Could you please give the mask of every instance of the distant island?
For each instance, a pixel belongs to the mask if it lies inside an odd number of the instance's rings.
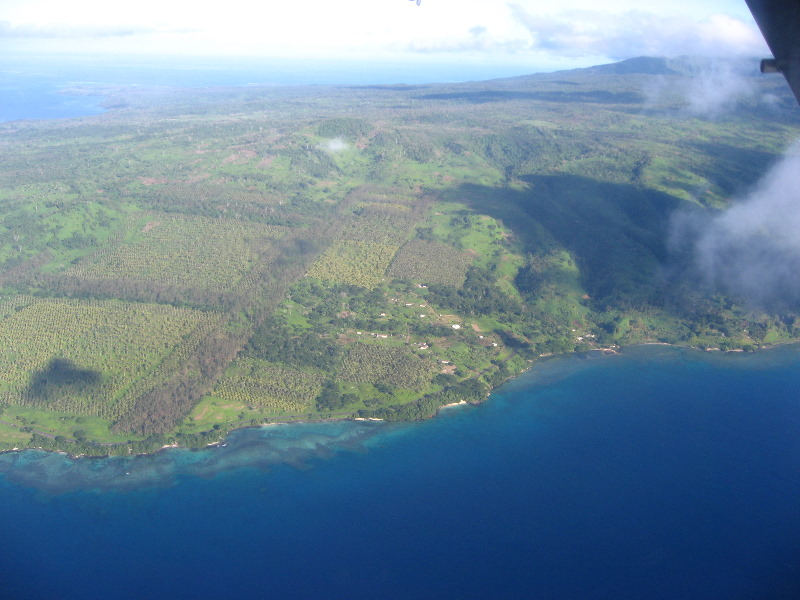
[[[413,420],[429,417],[448,404],[483,402],[491,390],[544,356],[656,342],[741,352],[800,338],[800,307],[749,303],[727,288],[700,285],[687,254],[668,244],[675,213],[713,215],[755,182],[800,132],[800,114],[783,80],[752,78],[747,83],[760,91],[718,111],[694,112],[685,93],[703,73],[696,61],[643,58],[594,68],[462,84],[354,86],[283,86],[198,89],[115,87],[69,89],[69,93],[103,94],[108,112],[88,118],[1,123],[0,172],[0,450],[39,447],[78,455],[137,454],[173,445],[196,447],[217,443],[232,429],[269,423],[337,419]]]

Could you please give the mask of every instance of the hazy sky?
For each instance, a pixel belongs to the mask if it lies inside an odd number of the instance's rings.
[[[455,63],[464,59],[486,63],[534,65],[542,69],[581,66],[642,55],[769,55],[743,0],[672,0],[668,2],[560,0],[551,2],[540,0],[423,0],[420,6],[409,0],[294,0],[253,2],[249,0],[138,0],[131,2],[104,0],[0,0],[0,54],[9,55],[27,52],[113,54],[158,54],[356,59],[397,59]]]

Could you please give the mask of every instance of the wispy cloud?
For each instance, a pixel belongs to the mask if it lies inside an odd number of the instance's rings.
[[[112,3],[102,0],[0,0],[0,42],[6,41],[5,50],[33,46],[43,38],[49,47],[87,51],[167,52],[171,49],[202,54],[217,53],[287,57],[294,56],[318,56],[393,57],[430,60],[437,53],[449,61],[456,52],[488,62],[501,60],[534,65],[586,66],[614,59],[645,55],[760,53],[766,51],[753,22],[747,20],[746,7],[735,16],[712,13],[727,9],[726,0],[675,0],[666,5],[644,4],[632,0],[607,0],[600,11],[588,0],[561,0],[557,3],[528,0],[514,0],[510,3],[481,0],[432,0],[419,6],[400,0],[349,0],[343,3],[326,0],[304,0],[300,2],[254,3],[248,0],[226,0],[224,7],[194,0],[138,0],[134,3]]]
[[[443,52],[447,53],[462,52],[508,52],[512,53],[525,50],[530,47],[530,41],[524,38],[500,36],[493,34],[487,27],[477,25],[470,28],[461,35],[457,35],[430,37],[416,39],[407,44],[407,49],[414,52],[430,53]]]
[[[694,269],[709,287],[725,289],[761,306],[789,303],[800,301],[800,143],[796,143],[786,154],[765,176],[752,192],[723,212],[711,217],[685,213],[678,213],[673,220],[672,239],[674,248],[690,252]]]
[[[338,153],[348,149],[350,145],[341,138],[334,138],[326,140],[319,145],[320,148],[328,152],[333,153]]]
[[[756,94],[756,88],[752,79],[737,73],[729,62],[714,62],[711,67],[692,79],[686,91],[689,112],[694,115],[713,118],[734,108],[738,103],[752,97]]]
[[[647,85],[644,91],[649,108],[673,104],[682,105],[680,111],[686,115],[712,119],[720,117],[735,109],[741,104],[756,100],[759,93],[753,77],[758,73],[754,60],[743,59],[712,59],[697,61],[692,66],[689,59],[681,60],[692,76],[682,79],[659,77]]]
[[[743,21],[727,15],[712,15],[698,22],[687,15],[666,15],[637,11],[628,11],[615,14],[601,11],[566,11],[555,15],[533,14],[518,4],[510,4],[515,19],[528,30],[531,37],[529,48],[560,52],[572,56],[601,55],[619,59],[642,55],[661,56],[674,56],[692,54],[714,56],[737,54],[757,54],[765,51],[765,45],[757,31]]]
[[[68,26],[23,24],[15,25],[7,21],[0,21],[0,37],[11,38],[42,38],[46,39],[63,38],[69,39],[74,38],[121,38],[160,33],[165,33],[164,29],[142,26]],[[192,33],[186,29],[170,29],[168,33]]]

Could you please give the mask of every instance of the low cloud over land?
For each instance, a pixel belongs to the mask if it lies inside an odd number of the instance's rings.
[[[333,138],[325,141],[320,144],[320,148],[328,152],[333,153],[337,153],[345,150],[350,146],[341,138]]]
[[[758,101],[767,102],[765,98],[760,98],[754,77],[759,75],[756,61],[749,59],[708,59],[684,57],[670,62],[682,72],[686,72],[692,76],[677,80],[673,77],[661,77],[656,79],[643,90],[649,108],[654,108],[665,104],[678,103],[683,107],[681,111],[691,116],[711,119],[715,119],[737,108],[738,104]]]
[[[678,213],[673,220],[672,238],[674,249],[690,252],[693,268],[706,285],[736,294],[753,303],[763,306],[786,305],[800,301],[800,142],[795,144],[764,177],[752,192],[726,210],[711,217],[685,213]]]

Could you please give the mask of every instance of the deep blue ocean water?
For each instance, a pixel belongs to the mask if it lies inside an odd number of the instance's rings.
[[[657,346],[627,349],[622,356],[550,359],[498,390],[483,406],[446,409],[437,419],[411,424],[349,422],[279,426],[235,432],[224,447],[192,452],[179,449],[131,459],[77,460],[38,451],[0,455],[0,598],[192,598],[207,597],[340,598],[790,599],[800,597],[800,351],[788,346],[752,355],[724,355]]]

